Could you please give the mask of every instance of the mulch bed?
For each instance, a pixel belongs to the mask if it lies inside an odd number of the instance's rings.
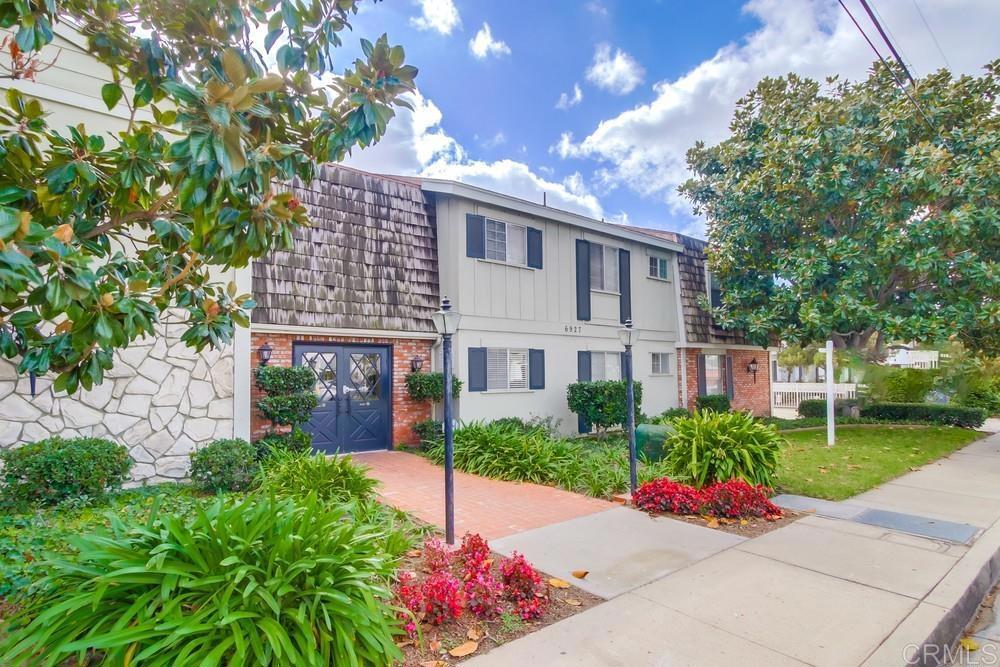
[[[781,517],[777,519],[754,518],[746,519],[728,519],[724,518],[718,519],[696,515],[679,515],[668,513],[653,514],[655,516],[664,516],[733,534],[748,538],[752,538],[760,536],[789,524],[809,514],[802,512],[796,512],[785,509]]]

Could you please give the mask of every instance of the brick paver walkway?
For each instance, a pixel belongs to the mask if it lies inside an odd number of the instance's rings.
[[[456,534],[459,538],[467,532],[477,532],[487,539],[493,539],[611,509],[617,504],[541,485],[494,480],[456,471],[455,477]],[[439,526],[444,524],[444,470],[418,455],[397,451],[382,451],[354,454],[355,461],[371,467],[370,475],[382,482],[378,492],[385,502],[410,513],[423,521]]]

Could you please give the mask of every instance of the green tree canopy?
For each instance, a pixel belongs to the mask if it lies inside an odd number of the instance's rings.
[[[765,345],[770,337],[805,344],[833,338],[838,347],[879,353],[885,340],[937,341],[967,330],[996,331],[1000,325],[1000,276],[996,270],[1000,247],[1000,60],[986,66],[984,76],[955,78],[943,70],[919,80],[910,91],[927,117],[918,112],[884,66],[876,65],[866,80],[852,83],[830,78],[825,85],[794,75],[765,79],[737,105],[728,139],[711,148],[699,142],[687,155],[694,177],[679,189],[708,220],[710,266],[722,289],[722,306],[713,313],[723,327],[744,329],[753,341]],[[997,340],[995,336],[962,341],[971,346]]]
[[[100,382],[113,362],[113,351],[152,331],[163,312],[174,306],[188,312],[185,343],[198,349],[230,342],[235,325],[246,325],[252,300],[230,286],[210,282],[209,266],[240,267],[274,247],[288,247],[295,227],[309,224],[306,211],[281,184],[312,177],[316,163],[341,160],[355,147],[366,147],[381,138],[402,94],[414,89],[415,68],[405,64],[403,47],[390,45],[385,34],[374,43],[361,39],[363,57],[338,74],[332,72],[342,33],[358,6],[353,0],[0,0],[0,25],[16,32],[8,78],[29,78],[43,68],[37,52],[53,40],[53,24],[63,21],[84,35],[89,52],[109,68],[112,80],[101,91],[108,108],[124,103],[132,115],[126,129],[110,137],[88,132],[84,127],[49,128],[42,105],[12,90],[0,108],[0,354],[19,359],[20,372],[59,372],[55,387],[71,391]]]

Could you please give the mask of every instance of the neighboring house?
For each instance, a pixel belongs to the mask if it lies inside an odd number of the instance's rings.
[[[677,348],[680,337],[676,259],[684,247],[677,242],[461,183],[421,178],[422,189],[433,199],[438,231],[441,290],[463,316],[455,340],[456,372],[465,384],[457,406],[457,416],[464,421],[493,419],[505,416],[559,418],[562,432],[575,432],[582,426],[569,410],[566,395],[568,385],[579,380],[621,380],[623,347],[617,333],[628,318],[641,333],[634,351],[634,377],[643,383],[642,409],[650,415],[678,405]]]
[[[415,443],[412,425],[431,416],[430,405],[411,401],[403,380],[415,365],[431,366],[431,345],[437,338],[430,316],[439,306],[437,246],[432,204],[413,180],[380,176],[337,166],[323,166],[312,183],[293,185],[293,194],[308,210],[313,226],[295,231],[293,248],[275,252],[253,263],[253,294],[258,306],[252,311],[252,365],[259,364],[255,351],[266,343],[273,349],[270,364],[311,366],[317,376],[316,391],[320,403],[306,427],[313,435],[315,448],[325,451],[362,451]],[[252,431],[255,437],[267,431],[268,423],[254,409]]]
[[[912,343],[908,345],[904,344],[890,345],[884,365],[907,368],[930,369],[935,369],[939,367],[942,358],[938,350],[919,349]]]
[[[631,227],[630,229],[681,244],[684,248],[678,257],[680,280],[680,302],[684,327],[677,345],[679,356],[682,360],[678,377],[681,407],[693,408],[698,396],[709,394],[726,394],[730,399],[733,409],[749,410],[756,415],[766,416],[771,414],[771,374],[773,366],[769,349],[748,343],[742,332],[725,330],[715,324],[710,313],[701,306],[704,299],[713,305],[719,305],[720,295],[707,267],[706,242],[669,231]]]
[[[126,445],[135,462],[132,471],[134,481],[157,481],[183,479],[188,474],[189,452],[217,438],[249,435],[249,368],[235,361],[249,356],[249,331],[238,328],[233,347],[198,353],[181,342],[183,310],[168,313],[155,336],[139,340],[117,354],[115,364],[104,383],[72,397],[51,391],[52,377],[19,378],[14,364],[0,358],[0,447],[9,447],[55,435],[108,437]],[[14,87],[41,102],[50,126],[64,132],[67,125],[85,124],[87,131],[113,141],[115,133],[126,129],[129,115],[124,103],[109,111],[101,98],[100,87],[111,79],[110,70],[86,52],[84,39],[65,24],[55,24],[56,39],[41,51],[41,60],[56,64],[38,75],[37,81],[0,79],[0,89]],[[218,271],[215,276],[222,281],[235,280],[244,292],[249,290],[248,271]],[[11,32],[0,29],[0,39]],[[140,110],[140,120],[147,112]]]

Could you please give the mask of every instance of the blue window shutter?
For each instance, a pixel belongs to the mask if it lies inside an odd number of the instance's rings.
[[[468,378],[468,389],[470,392],[477,391],[485,391],[487,388],[487,359],[486,348],[480,347],[478,348],[469,348],[468,353],[468,361],[469,365]]]
[[[620,322],[624,324],[627,320],[632,318],[631,290],[630,275],[630,252],[626,250],[619,250],[619,268],[620,308]]]
[[[589,351],[578,351],[578,381],[591,381],[591,359]],[[578,416],[578,431],[581,433],[588,433],[590,430],[590,425],[586,423],[582,416]]]
[[[733,357],[727,354],[725,357],[725,373],[726,395],[732,401],[734,397],[733,366]]]
[[[705,396],[707,392],[706,381],[706,371],[705,354],[697,354],[697,382],[698,396]]]
[[[541,230],[531,227],[527,227],[527,263],[530,268],[543,269],[543,235]]]
[[[590,243],[582,239],[576,239],[576,298],[577,320],[589,321],[591,317],[590,268]]]
[[[544,349],[529,349],[529,389],[544,389],[545,385],[545,372]]]
[[[469,213],[466,217],[467,256],[473,258],[485,258],[485,220],[484,216]]]

